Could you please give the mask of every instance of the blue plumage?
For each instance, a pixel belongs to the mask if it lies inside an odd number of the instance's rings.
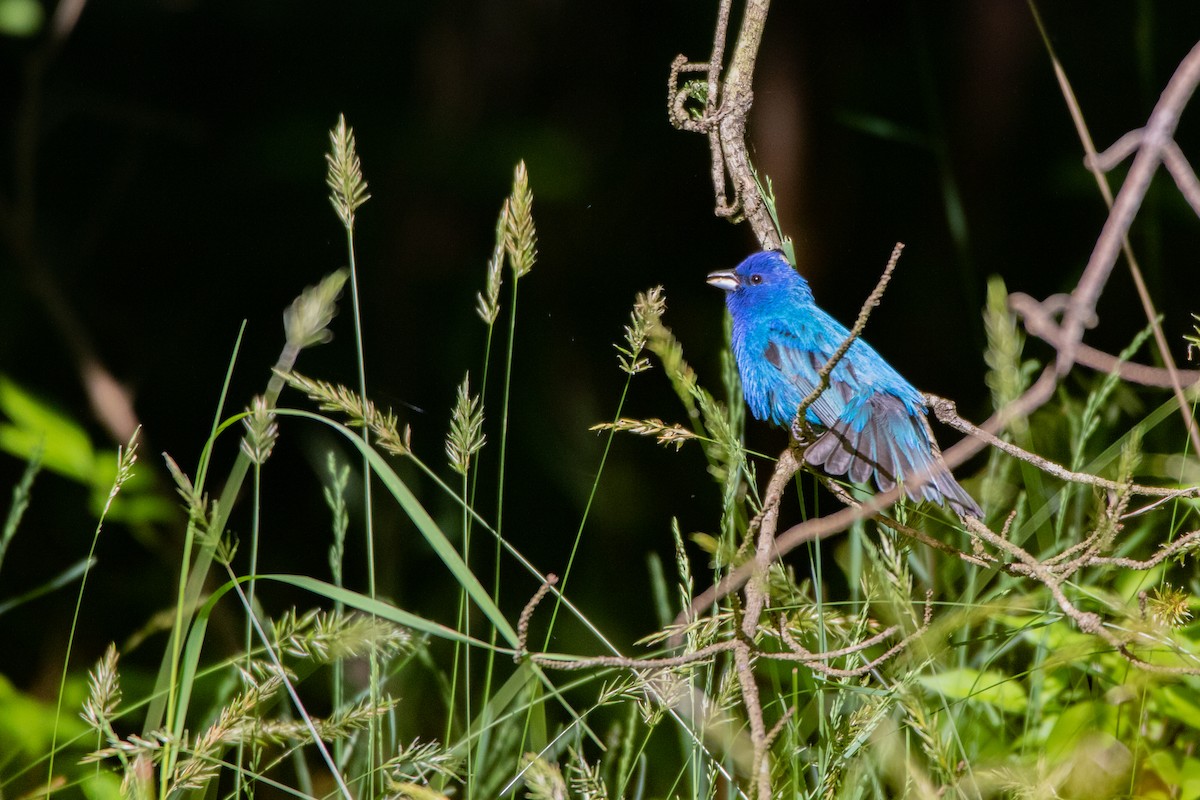
[[[978,504],[961,488],[944,465],[928,423],[922,395],[865,342],[858,338],[830,374],[830,385],[807,410],[806,419],[824,433],[805,452],[805,460],[832,475],[845,475],[858,484],[872,478],[881,491],[888,491],[905,478],[920,473],[929,478],[921,488],[905,490],[913,501],[927,500],[947,505],[959,514],[983,517]],[[710,273],[707,282],[726,291],[726,302],[733,319],[732,343],[747,403],[756,418],[789,427],[802,401],[818,383],[818,372],[848,336],[848,330],[816,305],[809,285],[778,251],[764,251],[750,256],[734,269]]]

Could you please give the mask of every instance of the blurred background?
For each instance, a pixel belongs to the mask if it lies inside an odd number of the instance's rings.
[[[194,473],[242,321],[247,323],[225,414],[238,412],[263,387],[283,341],[280,314],[301,289],[346,263],[344,237],[324,186],[327,133],[342,112],[353,127],[373,199],[358,212],[357,250],[370,395],[412,427],[415,451],[438,466],[456,384],[481,366],[485,329],[474,313],[499,209],[518,159],[528,163],[541,257],[520,286],[504,530],[541,570],[563,570],[604,445],[588,426],[612,418],[624,381],[613,352],[636,292],[663,284],[671,326],[706,385],[719,392],[723,304],[704,274],[733,265],[756,247],[748,228],[714,218],[707,141],[667,123],[667,73],[676,53],[703,61],[710,50],[715,3],[569,3],[562,0],[438,3],[121,0],[85,3],[69,36],[53,43],[53,3],[2,1],[0,185],[0,372],[81,424],[98,448],[118,444],[87,403],[77,357],[90,351],[128,391],[144,436],[140,470],[155,474],[170,497],[160,452]],[[947,4],[863,1],[774,4],[758,64],[749,139],[757,167],[773,180],[783,225],[822,306],[851,322],[898,239],[908,245],[890,289],[866,336],[917,387],[957,399],[964,414],[979,421],[989,414],[980,312],[989,275],[1038,298],[1073,287],[1106,216],[1028,5],[980,0]],[[571,594],[593,620],[623,647],[655,629],[645,554],[671,555],[670,519],[686,533],[718,529],[719,493],[698,450],[668,451],[643,438],[617,437],[577,557]],[[1200,36],[1200,4],[1121,0],[1048,0],[1037,5],[1100,148],[1144,122],[1176,64]],[[103,531],[74,654],[80,666],[92,663],[108,641],[125,642],[172,602],[183,520]],[[291,420],[265,473],[262,571],[327,575],[328,523],[320,489],[326,449],[342,444]],[[1133,237],[1179,362],[1192,311],[1200,311],[1200,227],[1169,181],[1158,175]],[[21,595],[87,554],[95,525],[86,487],[44,472],[0,574],[0,597]],[[0,672],[33,694],[54,697],[76,591],[74,584],[2,617]],[[385,499],[378,510],[380,593],[434,619],[451,617],[458,591],[416,533]],[[1145,324],[1123,265],[1117,268],[1088,342],[1115,353]],[[348,294],[331,343],[303,354],[297,368],[313,377],[356,384]],[[659,370],[635,378],[624,415],[686,419]],[[407,468],[429,508],[454,531],[455,509]],[[536,585],[518,572],[505,583],[505,606],[515,614]],[[770,453],[784,446],[784,433],[750,422],[749,446]],[[348,584],[364,588],[362,543],[351,526]],[[1189,113],[1178,131],[1183,152],[1200,161],[1200,137]],[[270,610],[315,601],[272,589],[262,595]],[[23,463],[0,453],[0,488],[17,482]],[[237,453],[234,435],[219,441],[215,481]],[[480,467],[495,474],[498,433],[492,423]],[[127,663],[156,664],[159,645]],[[230,526],[245,534],[250,522],[240,508]],[[1044,360],[1049,348],[1030,341],[1027,354]],[[581,639],[556,643],[559,649],[595,647]],[[309,405],[291,392],[284,404]]]

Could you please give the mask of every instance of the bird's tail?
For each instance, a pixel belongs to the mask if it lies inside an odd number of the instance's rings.
[[[822,467],[830,475],[846,475],[855,483],[866,483],[871,476],[881,491],[889,491],[899,482],[924,476],[921,486],[905,486],[906,495],[916,502],[927,500],[948,506],[961,516],[983,517],[982,510],[973,498],[959,485],[943,462],[923,411],[912,413],[899,398],[888,394],[876,394],[850,409],[806,450],[805,459],[810,465]]]

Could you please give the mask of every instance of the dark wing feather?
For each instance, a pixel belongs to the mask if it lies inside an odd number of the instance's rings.
[[[777,422],[789,425],[800,403],[818,384],[820,370],[840,342],[832,344],[807,329],[799,329],[777,322],[771,326],[769,339],[761,353],[764,361],[776,370],[782,386],[770,394]],[[844,359],[835,369],[828,389],[820,394],[810,407],[810,412],[822,425],[829,427],[843,414],[846,404],[861,387],[854,384],[858,379],[848,361]]]
[[[982,517],[982,512],[977,503],[958,484],[943,463],[923,414],[912,414],[901,400],[893,395],[876,393],[857,405],[848,406],[846,413],[807,449],[805,459],[809,464],[822,467],[830,475],[846,475],[856,483],[866,482],[872,475],[881,492],[895,487],[897,481],[922,475],[927,479],[921,486],[905,486],[906,495],[915,501],[927,500],[949,506],[959,514]]]

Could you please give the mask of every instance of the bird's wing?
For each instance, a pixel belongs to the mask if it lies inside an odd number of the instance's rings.
[[[921,476],[925,482],[919,487],[909,483],[904,491],[913,501],[927,500],[948,505],[959,514],[983,518],[983,512],[975,501],[956,481],[943,462],[924,412],[913,413],[898,396],[877,391],[853,402],[843,417],[806,450],[805,459],[809,464],[823,467],[830,475],[847,475],[853,482],[864,483],[873,475],[880,491],[890,491],[897,482]]]
[[[797,390],[796,396],[786,399],[796,407],[819,384],[819,372],[841,342],[830,344],[828,340],[809,331],[782,324],[773,325],[762,355],[765,361],[774,367]],[[857,391],[857,376],[849,362],[843,358],[831,373],[829,389],[821,393],[810,408],[810,419],[814,414],[817,422],[826,427],[832,427],[843,414],[847,404]]]

